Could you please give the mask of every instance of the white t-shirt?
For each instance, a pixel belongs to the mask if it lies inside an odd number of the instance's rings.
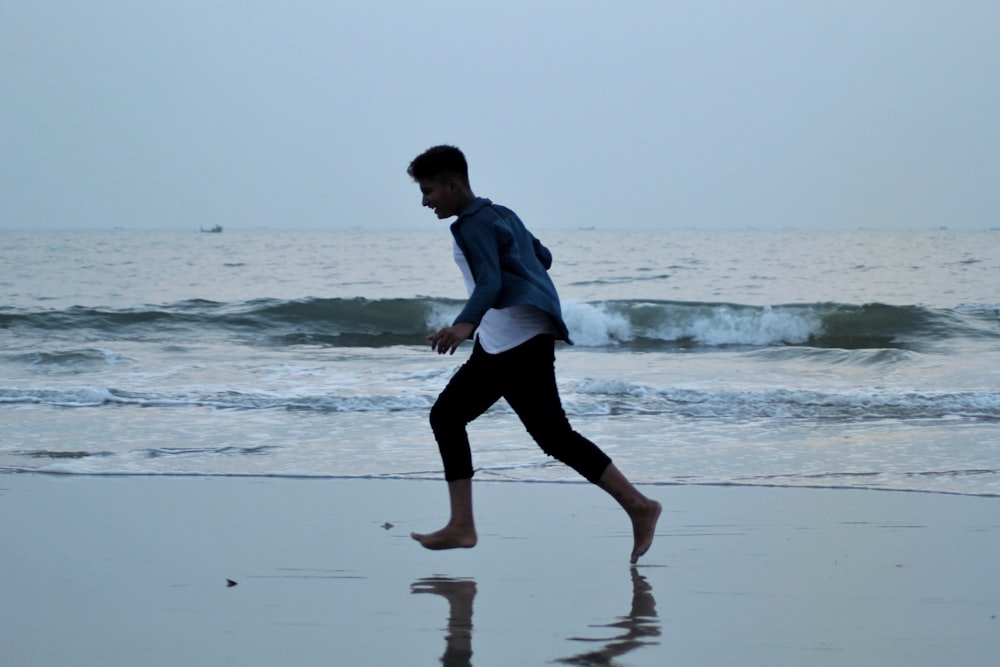
[[[495,354],[509,350],[541,334],[555,334],[555,329],[549,317],[541,310],[531,305],[518,305],[501,309],[490,308],[484,315],[477,329],[478,340],[487,353]],[[454,260],[461,270],[469,295],[474,290],[475,282],[468,262],[457,242],[453,241]]]

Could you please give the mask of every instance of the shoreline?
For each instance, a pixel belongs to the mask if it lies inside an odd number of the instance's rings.
[[[203,479],[262,480],[316,482],[404,482],[434,484],[443,480],[441,471],[411,475],[404,473],[389,475],[373,475],[367,474],[349,475],[281,473],[268,473],[176,472],[69,472],[57,470],[10,468],[0,467],[0,478],[23,475],[56,478],[127,479]],[[888,493],[893,494],[918,494],[978,498],[1000,499],[1000,493],[990,492],[973,492],[944,489],[918,488],[897,488],[889,486],[851,486],[839,485],[761,483],[726,481],[639,481],[634,484],[645,489],[700,488],[775,489]],[[475,484],[519,485],[590,486],[589,482],[575,475],[573,479],[525,479],[489,477],[489,470],[476,470]]]
[[[446,485],[436,480],[190,476],[79,476],[21,473],[0,475],[0,528],[7,546],[0,556],[0,637],[11,665],[67,664],[439,664],[540,664],[616,658],[630,665],[734,663],[872,665],[989,664],[1000,652],[1000,588],[993,565],[1000,560],[1000,517],[996,498],[928,492],[720,485],[640,485],[665,506],[653,546],[636,568],[630,568],[631,526],[612,500],[589,484],[478,482],[474,487],[480,542],[474,550],[427,552],[409,538],[411,530],[436,530],[447,517]]]

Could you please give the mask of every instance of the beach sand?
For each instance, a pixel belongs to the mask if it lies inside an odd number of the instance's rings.
[[[734,487],[644,486],[665,508],[654,545],[636,569],[627,564],[632,541],[627,520],[603,493],[587,484],[476,483],[480,543],[472,550],[430,553],[410,539],[409,532],[437,529],[446,520],[447,496],[444,482],[390,480],[154,477],[63,477],[25,474],[0,476],[0,641],[4,665],[437,665],[704,665],[993,665],[1000,653],[1000,499],[877,491]]]

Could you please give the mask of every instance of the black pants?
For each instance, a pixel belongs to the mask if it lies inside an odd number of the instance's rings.
[[[440,450],[447,482],[473,477],[472,459],[466,426],[500,399],[505,399],[518,416],[529,433],[545,453],[567,464],[589,481],[596,483],[611,460],[599,447],[572,429],[561,405],[555,378],[554,336],[545,335],[534,338],[510,350],[495,355],[487,353],[477,341],[470,358],[457,372],[439,396],[430,413],[430,423]]]

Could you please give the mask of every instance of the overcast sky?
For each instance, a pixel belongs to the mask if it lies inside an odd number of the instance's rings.
[[[990,228],[1000,223],[1000,2],[959,0],[619,1],[553,0],[375,2],[212,0],[141,2],[134,0],[0,0],[0,228],[43,229],[102,227],[189,229],[218,223],[230,228],[425,227],[442,224],[419,206],[419,193],[404,172],[412,156],[435,143],[454,143],[467,152],[475,192],[512,207],[533,227],[601,227]]]

